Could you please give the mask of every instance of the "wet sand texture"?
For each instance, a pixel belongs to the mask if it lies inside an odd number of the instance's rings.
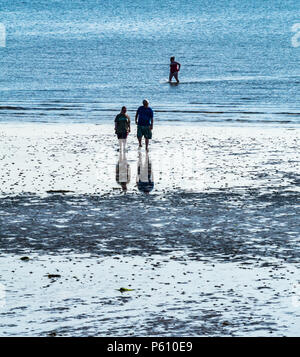
[[[0,180],[0,335],[5,336],[221,336],[298,336],[300,327],[299,234],[299,131],[280,128],[215,128],[195,126],[155,126],[149,155],[153,169],[154,189],[148,196],[138,191],[135,178],[139,156],[134,131],[129,138],[127,158],[132,175],[126,195],[116,181],[116,164],[119,157],[117,140],[108,125],[2,125],[0,132],[1,141]]]

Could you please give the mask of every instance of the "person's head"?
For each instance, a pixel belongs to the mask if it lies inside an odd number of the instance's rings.
[[[146,99],[144,99],[143,102],[144,107],[148,107],[149,105],[149,101]]]
[[[173,62],[175,61],[175,57],[173,55],[171,58],[170,56],[170,61]]]
[[[124,105],[121,110],[121,113],[125,114],[127,111],[127,109]]]

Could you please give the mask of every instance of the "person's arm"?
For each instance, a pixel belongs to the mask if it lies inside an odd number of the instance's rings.
[[[152,131],[153,129],[153,125],[154,121],[153,116],[153,112],[151,109],[152,114],[151,115],[150,128]]]
[[[135,122],[137,126],[138,118],[138,109],[135,116]]]
[[[117,130],[117,115],[115,118],[115,133]]]
[[[180,71],[181,64],[180,63],[176,63],[178,64],[178,71]]]

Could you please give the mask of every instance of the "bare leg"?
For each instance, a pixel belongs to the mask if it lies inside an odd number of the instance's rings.
[[[138,138],[139,143],[139,147],[142,147],[142,137]]]
[[[169,82],[171,82],[174,75],[171,73],[169,75]]]
[[[147,138],[145,138],[146,151],[148,151],[149,139]]]
[[[178,71],[177,74],[176,72],[174,76],[178,84],[179,82],[178,75]]]

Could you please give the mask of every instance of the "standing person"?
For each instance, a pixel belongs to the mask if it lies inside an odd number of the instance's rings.
[[[120,113],[116,116],[115,121],[115,133],[116,133],[119,140],[120,150],[121,152],[122,150],[122,146],[124,151],[125,149],[127,136],[130,131],[130,117],[126,114],[127,110],[128,109],[124,106],[123,106]]]
[[[181,64],[175,61],[175,57],[174,56],[170,58],[170,67],[169,82],[171,83],[173,76],[177,82],[179,84],[178,73],[180,70]]]
[[[136,125],[137,123],[137,136],[139,143],[139,147],[142,147],[142,138],[144,135],[145,139],[146,149],[148,152],[149,139],[152,139],[153,121],[154,123],[153,116],[153,111],[149,106],[149,101],[145,99],[143,101],[143,106],[139,107],[136,113],[135,120]]]

